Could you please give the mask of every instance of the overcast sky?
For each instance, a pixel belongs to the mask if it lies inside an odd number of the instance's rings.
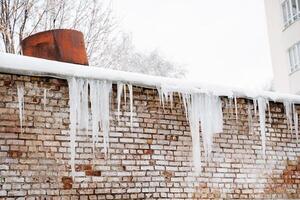
[[[236,86],[249,87],[258,87],[271,81],[272,73],[264,6],[264,0],[113,0],[113,8],[117,17],[121,20],[121,27],[126,31],[132,34],[133,41],[137,49],[146,52],[157,49],[167,58],[178,63],[185,65],[188,72],[187,78],[191,80],[200,81],[207,81],[222,84],[231,84]]]

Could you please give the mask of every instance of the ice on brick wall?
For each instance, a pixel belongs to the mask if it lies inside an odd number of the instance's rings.
[[[128,84],[129,95],[130,103],[130,126],[132,132],[133,124],[133,89],[131,84]]]
[[[199,134],[199,123],[201,123],[201,129],[202,139],[206,160],[210,157],[212,149],[213,143],[213,135],[223,131],[223,121],[222,104],[220,99],[216,96],[209,94],[192,94],[190,99],[187,101],[188,111],[188,117],[190,125],[191,129],[191,133],[193,137],[193,139],[198,140]],[[200,157],[200,153],[197,146],[193,153],[195,154],[194,158],[195,166],[200,166],[200,163],[195,163],[200,161],[198,161],[198,157]],[[199,142],[196,141],[195,144]]]
[[[70,109],[70,144],[71,160],[70,162],[73,175],[75,171],[76,142],[77,131],[83,131],[87,132],[89,124],[89,107],[88,105],[90,95],[91,108],[92,134],[93,148],[95,153],[95,147],[99,140],[100,130],[102,130],[103,142],[103,150],[105,154],[107,153],[109,144],[109,122],[110,100],[111,91],[112,83],[108,81],[90,80],[72,78],[68,80],[69,87]],[[89,92],[88,88],[90,88],[90,94],[88,96]]]
[[[17,87],[17,91],[18,103],[19,113],[19,117],[20,123],[21,133],[23,133],[23,128],[24,112],[24,86],[22,84],[18,84]]]
[[[204,156],[206,160],[210,158],[213,144],[213,135],[216,133],[222,132],[223,128],[223,120],[222,103],[219,97],[212,94],[204,93],[195,93],[191,94],[178,92],[182,98],[182,102],[184,106],[190,126],[190,130],[192,139],[193,149],[193,162],[196,172],[201,172],[201,159],[200,136],[200,126],[201,128],[202,140],[204,151]],[[162,88],[158,88],[158,92],[160,97],[161,104],[164,105],[167,101],[172,107],[174,92],[170,89]]]
[[[265,121],[265,115],[267,103],[267,100],[265,98],[259,97],[257,100],[258,105],[259,119],[260,127],[261,139],[262,149],[262,153],[264,160],[266,157],[266,138]]]
[[[249,133],[253,133],[253,119],[251,107],[249,100],[247,106],[248,121]]]
[[[288,128],[290,132],[292,135],[295,134],[296,141],[298,144],[298,114],[295,105],[291,102],[286,100],[286,101],[283,102],[285,113],[287,121]]]
[[[130,118],[130,127],[132,132],[133,124],[133,88],[131,84],[129,84],[119,83],[121,82],[117,83],[117,117],[119,122],[120,120],[120,116],[121,98],[124,90],[124,99],[125,109],[127,108],[126,104],[127,100],[126,87],[128,87],[129,96],[129,100]]]
[[[293,116],[295,131],[297,145],[299,141],[299,132],[298,127],[299,129],[298,124],[298,115],[297,111],[295,107],[295,105],[293,105]]]
[[[223,119],[222,102],[219,96],[208,92],[199,92],[177,91],[173,88],[161,87],[157,87],[160,101],[163,108],[168,104],[172,110],[174,94],[178,94],[180,101],[184,108],[186,117],[189,122],[193,148],[193,164],[196,172],[201,172],[201,161],[210,159],[213,148],[213,137],[215,133],[219,133],[223,131]],[[74,78],[69,80],[70,94],[70,121],[71,119],[70,132],[71,165],[75,165],[75,154],[76,134],[78,130],[88,130],[89,122],[89,116],[91,115],[93,151],[99,142],[99,135],[103,135],[103,151],[107,154],[109,145],[109,123],[110,101],[112,83],[110,81],[90,80]],[[266,111],[268,110],[269,123],[271,123],[271,114],[269,100],[264,97],[258,97],[253,99],[253,111],[249,99],[247,108],[249,132],[253,132],[253,122],[257,119],[256,116],[258,113],[262,148],[262,154],[265,159],[266,155]],[[132,131],[133,121],[133,85],[117,82],[117,115],[119,121],[121,110],[122,97],[124,97],[125,110],[130,110],[130,126]],[[294,106],[288,102],[285,102],[285,108],[289,124],[294,123],[295,132],[298,139],[298,129],[296,129],[296,123],[298,123],[298,115]],[[239,119],[238,114],[238,107],[237,96],[231,95],[227,97],[230,105],[230,112],[235,114],[235,119],[237,123]],[[201,156],[201,143],[205,153]],[[127,94],[129,99],[128,106],[127,103]],[[91,104],[91,108],[89,110],[89,100]]]
[[[123,90],[124,84],[119,82],[118,84],[117,82],[117,113],[118,121],[120,121],[120,115],[121,99]]]

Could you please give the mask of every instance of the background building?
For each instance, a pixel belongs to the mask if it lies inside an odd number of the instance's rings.
[[[300,0],[265,0],[265,4],[269,36],[272,62],[274,74],[274,78],[273,89],[280,92],[289,92],[293,93],[300,94],[300,25]]]

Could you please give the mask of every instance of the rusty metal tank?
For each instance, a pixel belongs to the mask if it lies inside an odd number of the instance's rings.
[[[88,60],[85,48],[84,37],[82,33],[78,31],[69,29],[56,29],[37,33],[28,37],[23,40],[21,44],[23,53],[23,55],[41,58],[58,61],[71,63],[84,65],[88,65]]]

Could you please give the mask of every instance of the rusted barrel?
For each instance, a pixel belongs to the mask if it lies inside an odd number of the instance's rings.
[[[23,40],[21,45],[22,47],[23,55],[41,58],[58,61],[79,64],[84,65],[88,65],[88,60],[85,48],[84,39],[83,34],[79,31],[67,29],[56,29],[37,33],[28,37]]]

